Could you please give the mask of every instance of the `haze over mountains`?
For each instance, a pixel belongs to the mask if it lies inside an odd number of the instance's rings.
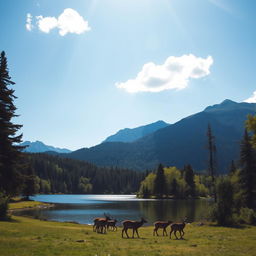
[[[132,142],[106,142],[90,148],[83,148],[65,155],[65,157],[88,161],[101,166],[116,166],[140,170],[153,169],[160,163],[169,166],[176,166],[181,168],[186,164],[190,163],[195,170],[205,170],[207,167],[207,137],[206,135],[208,123],[211,125],[213,134],[216,138],[218,170],[223,173],[227,171],[232,160],[238,160],[240,143],[244,130],[244,123],[248,114],[255,114],[256,110],[256,103],[237,103],[230,100],[226,100],[221,103],[208,107],[203,111],[185,118],[173,124],[169,125]],[[130,136],[124,136],[125,141]],[[122,134],[121,131],[115,135]]]
[[[59,153],[70,153],[71,151],[71,150],[63,148],[59,148],[47,145],[40,141],[30,142],[32,141],[26,141],[20,144],[23,146],[27,146],[24,150],[24,152],[35,153],[41,153],[51,151]]]

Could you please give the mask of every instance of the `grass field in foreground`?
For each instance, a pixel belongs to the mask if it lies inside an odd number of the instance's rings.
[[[256,249],[256,227],[250,226],[242,228],[229,228],[209,226],[198,226],[195,224],[190,224],[186,226],[184,240],[170,240],[169,237],[153,237],[152,233],[153,227],[143,227],[139,229],[141,239],[121,239],[121,230],[119,227],[117,232],[110,231],[106,234],[98,234],[92,231],[92,226],[76,224],[44,221],[22,217],[13,217],[11,222],[0,222],[0,256],[49,256],[53,255],[68,256],[83,256],[87,255],[96,256],[116,256],[129,255],[134,256],[163,255],[194,255],[199,256],[212,255],[216,256],[221,255],[229,256],[227,255],[237,256],[242,255],[251,256],[255,255]],[[79,243],[78,240],[85,240]]]

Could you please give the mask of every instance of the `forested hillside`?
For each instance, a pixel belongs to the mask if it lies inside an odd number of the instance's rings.
[[[41,193],[132,193],[138,191],[139,186],[141,181],[144,179],[145,175],[131,170],[116,168],[110,168],[98,167],[92,164],[86,162],[38,153],[39,154],[25,154],[25,156],[29,172],[34,174],[37,176],[36,181],[37,190]]]

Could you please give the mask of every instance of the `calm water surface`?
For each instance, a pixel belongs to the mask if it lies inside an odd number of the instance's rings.
[[[138,219],[142,216],[147,219],[149,226],[156,220],[166,220],[179,221],[187,215],[189,222],[203,220],[207,214],[207,208],[210,202],[208,199],[186,200],[163,200],[139,199],[134,195],[38,195],[30,198],[37,201],[52,203],[56,204],[55,208],[45,209],[29,210],[21,212],[20,214],[46,219],[58,221],[73,221],[85,224],[92,224],[93,218],[103,216],[104,213],[108,213],[119,221],[119,222],[125,219]]]

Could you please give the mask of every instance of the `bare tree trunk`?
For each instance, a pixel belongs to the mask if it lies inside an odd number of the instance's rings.
[[[208,124],[208,128],[207,132],[208,142],[209,158],[208,167],[209,175],[210,175],[212,179],[213,193],[214,195],[214,199],[215,203],[217,201],[216,190],[215,182],[216,168],[216,151],[215,138],[212,134],[212,132],[210,124]]]

